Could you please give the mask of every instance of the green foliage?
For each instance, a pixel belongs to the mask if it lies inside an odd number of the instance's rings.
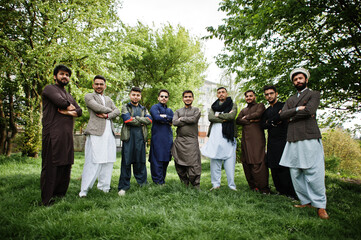
[[[241,90],[255,89],[258,95],[263,95],[262,87],[267,84],[274,84],[278,85],[281,100],[284,100],[295,91],[289,79],[289,73],[294,67],[303,66],[309,69],[311,74],[309,85],[312,89],[321,91],[322,106],[347,110],[343,112],[356,112],[361,110],[361,99],[360,95],[361,89],[361,2],[353,0],[349,1],[333,0],[300,1],[296,0],[272,0],[268,1],[258,0],[253,1],[243,0],[223,0],[219,9],[227,14],[223,24],[215,28],[209,26],[208,30],[211,34],[209,38],[216,37],[225,40],[225,52],[217,57],[217,64],[238,74],[238,80],[246,80]]]
[[[341,162],[341,159],[339,157],[335,156],[326,156],[325,159],[325,168],[329,171],[333,172],[337,172],[339,171],[339,167]]]
[[[71,84],[68,89],[77,100],[81,103],[85,93],[91,85],[90,80],[97,74],[103,74],[110,82],[110,86],[115,92],[124,87],[124,82],[130,75],[122,66],[122,58],[129,55],[136,54],[136,48],[118,41],[122,33],[116,26],[121,24],[115,12],[120,3],[116,0],[62,1],[61,0],[41,1],[9,0],[11,1],[0,1],[0,59],[3,64],[0,65],[0,75],[13,83],[15,91],[8,91],[7,85],[2,82],[0,86],[0,95],[5,111],[9,108],[6,99],[21,99],[18,103],[24,112],[18,117],[14,111],[6,119],[7,123],[11,117],[16,119],[16,124],[25,123],[24,127],[26,131],[25,140],[26,148],[23,152],[33,155],[37,148],[36,144],[39,137],[33,135],[42,133],[38,128],[40,118],[32,119],[31,114],[41,113],[41,93],[44,86],[54,82],[52,73],[54,66],[62,63],[68,65],[73,71]],[[82,118],[79,126],[83,126],[86,119]]]
[[[138,46],[141,50],[141,56],[130,56],[124,58],[125,65],[129,72],[133,73],[133,77],[127,82],[127,94],[132,86],[138,86],[143,89],[142,94],[142,102],[148,109],[157,102],[158,90],[166,88],[170,93],[170,98],[168,105],[175,109],[180,108],[183,104],[181,100],[182,92],[188,89],[195,90],[199,88],[204,79],[203,74],[207,67],[201,45],[198,39],[192,37],[186,29],[180,26],[174,27],[170,25],[166,25],[159,29],[153,29],[140,23],[135,27],[125,27],[126,35],[124,42]]]
[[[24,131],[17,140],[18,146],[23,156],[36,157],[37,157],[38,153],[41,148],[41,137],[40,114],[37,112],[28,112],[22,116],[25,123],[24,126]]]
[[[24,158],[19,155],[13,156],[6,161],[0,161],[0,234],[2,239],[169,239],[326,239],[359,239],[361,232],[358,223],[361,219],[360,207],[361,185],[341,181],[337,175],[326,174],[326,185],[328,201],[327,209],[331,219],[325,222],[317,217],[316,210],[311,208],[297,209],[292,206],[295,202],[283,196],[277,195],[263,195],[249,190],[241,164],[236,164],[235,180],[239,191],[235,192],[228,189],[225,174],[223,170],[222,187],[217,191],[208,191],[211,187],[209,161],[202,160],[201,191],[184,187],[179,180],[172,161],[169,166],[165,186],[159,186],[151,183],[142,188],[138,186],[134,178],[131,179],[131,188],[123,198],[117,196],[117,185],[119,177],[120,155],[114,168],[110,193],[106,194],[96,189],[96,184],[86,198],[79,198],[80,180],[84,159],[84,153],[76,153],[76,158],[72,170],[72,177],[67,195],[62,199],[57,199],[55,204],[50,207],[37,206],[40,200],[40,189],[39,182],[41,163],[39,158]]]
[[[328,162],[331,167],[331,171],[337,171],[355,175],[356,176],[361,176],[361,149],[357,141],[351,138],[349,133],[338,128],[334,129],[330,129],[323,134],[323,140],[324,150],[326,161],[326,167]]]

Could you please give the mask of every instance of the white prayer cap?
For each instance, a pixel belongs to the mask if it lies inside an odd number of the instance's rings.
[[[302,73],[306,75],[308,80],[310,78],[310,74],[308,70],[304,68],[295,68],[295,69],[291,71],[290,76],[290,80],[293,81],[292,76],[296,73]]]

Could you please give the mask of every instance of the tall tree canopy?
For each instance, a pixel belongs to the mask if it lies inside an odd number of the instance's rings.
[[[323,106],[339,109],[344,109],[349,112],[361,111],[361,2],[356,0],[225,0],[221,2],[219,10],[228,13],[224,23],[216,28],[209,27],[208,31],[212,34],[208,38],[216,37],[225,40],[225,53],[218,56],[217,63],[222,67],[227,68],[237,73],[239,80],[247,79],[242,89],[253,88],[261,94],[263,85],[272,83],[278,85],[280,94],[285,98],[292,94],[294,89],[289,79],[289,73],[295,67],[304,67],[310,70],[311,76],[309,84],[311,88],[321,91]]]
[[[136,52],[131,46],[124,46],[118,39],[122,32],[114,30],[119,20],[116,15],[116,9],[119,5],[118,0],[89,0],[85,1],[79,0],[66,1],[62,0],[0,0],[0,75],[2,79],[0,86],[1,103],[0,114],[2,118],[0,124],[0,153],[9,152],[10,141],[6,140],[6,136],[16,134],[15,129],[11,127],[13,122],[22,125],[24,129],[24,133],[22,141],[22,153],[34,157],[39,149],[40,136],[41,102],[41,93],[44,86],[53,82],[52,71],[55,65],[62,63],[68,65],[73,71],[72,79],[69,89],[78,100],[82,103],[84,93],[91,84],[89,80],[96,74],[102,74],[113,81],[113,86],[124,86],[124,80],[130,76],[121,64],[123,57]],[[16,114],[20,108],[22,114]]]
[[[153,29],[140,23],[134,27],[125,27],[126,32],[124,42],[140,47],[141,53],[140,57],[130,55],[124,59],[125,65],[129,72],[133,73],[133,77],[127,82],[128,90],[133,86],[138,86],[144,89],[142,95],[143,104],[148,108],[158,102],[157,95],[159,90],[165,88],[170,92],[170,100],[168,104],[174,109],[182,106],[181,95],[184,90],[190,89],[195,90],[203,83],[204,77],[204,72],[208,66],[206,62],[200,41],[196,38],[192,37],[186,29],[180,26],[174,27],[170,25],[165,25],[161,28],[157,29]]]

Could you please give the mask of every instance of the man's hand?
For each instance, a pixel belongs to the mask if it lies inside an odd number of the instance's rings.
[[[76,109],[74,105],[72,104],[70,104],[67,108],[66,110],[70,111],[74,111]]]
[[[70,115],[68,116],[78,117],[78,115],[76,111],[71,111],[63,109],[58,109],[58,112],[64,115]]]
[[[107,119],[108,118],[108,114],[103,113],[99,113],[95,115],[98,116],[96,117]]]
[[[304,110],[305,108],[305,106],[299,106],[298,108],[299,112],[300,110]]]

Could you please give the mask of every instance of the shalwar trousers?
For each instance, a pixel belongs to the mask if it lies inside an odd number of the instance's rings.
[[[269,184],[268,180],[269,176],[268,167],[267,169],[266,165],[264,161],[259,164],[248,164],[244,162],[242,162],[243,168],[249,187],[253,190],[258,190],[263,193],[270,193]]]
[[[66,195],[70,181],[71,170],[72,164],[62,165],[53,165],[53,156],[52,147],[50,142],[50,138],[43,139],[42,158],[42,167],[40,180],[41,190],[41,197],[43,205],[49,205],[53,197],[62,197]]]
[[[191,166],[186,166],[180,165],[175,162],[175,167],[179,177],[182,183],[183,182],[187,187],[189,184],[189,183],[196,188],[199,188],[200,186],[201,169],[201,165],[199,164],[198,164]]]
[[[290,172],[294,188],[299,199],[302,204],[310,204],[316,208],[326,208],[327,198],[326,199],[325,178],[325,169],[324,160],[320,158],[320,161],[310,168],[306,169],[294,168],[290,168]]]
[[[104,163],[94,163],[90,160],[85,162],[83,170],[81,186],[81,191],[78,196],[86,196],[88,191],[88,190],[92,188],[97,178],[98,180],[97,188],[102,191],[105,192],[109,192],[113,167],[114,162]]]
[[[228,187],[233,190],[237,188],[234,182],[235,166],[235,159],[236,161],[235,155],[230,158],[225,160],[219,159],[210,159],[211,180],[211,181],[213,188],[215,188],[220,187],[221,183],[221,179],[222,165],[224,166],[225,172],[227,177]]]
[[[42,169],[40,183],[41,181],[41,196],[43,205],[49,205],[52,198],[57,197],[61,197],[65,196],[69,186],[71,170],[72,165],[68,165],[56,166],[53,165],[51,160],[44,163],[43,159],[43,165]]]
[[[281,167],[277,168],[271,168],[272,179],[276,189],[281,195],[285,195],[293,198],[297,198],[292,182],[290,173],[290,169],[286,167]]]
[[[133,173],[135,178],[137,182],[140,186],[147,184],[147,175],[146,164],[142,162],[137,162],[132,164],[126,165],[126,161],[122,159],[120,172],[121,170],[118,187],[118,191],[121,190],[126,190],[130,189],[131,169],[132,165],[133,167]]]
[[[150,163],[150,167],[152,179],[155,184],[160,184],[160,185],[165,183],[165,181],[167,170],[169,163],[168,161],[160,161],[152,160]]]

